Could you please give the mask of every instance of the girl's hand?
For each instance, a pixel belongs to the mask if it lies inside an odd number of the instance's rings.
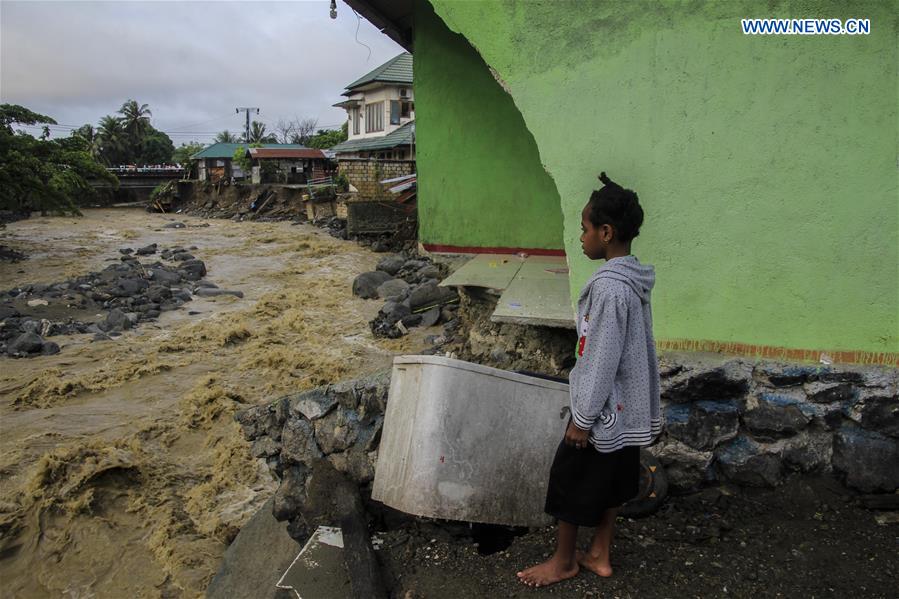
[[[589,431],[580,429],[574,425],[573,421],[570,421],[565,434],[564,441],[567,445],[579,448],[586,448],[588,444]]]

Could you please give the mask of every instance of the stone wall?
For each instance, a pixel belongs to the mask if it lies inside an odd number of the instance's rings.
[[[416,172],[416,161],[404,160],[382,160],[370,159],[338,158],[338,172],[346,176],[350,184],[357,188],[359,199],[367,199],[380,197],[385,194],[380,183],[381,180],[408,175]]]

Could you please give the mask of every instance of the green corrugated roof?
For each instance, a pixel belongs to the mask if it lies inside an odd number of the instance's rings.
[[[413,59],[411,53],[404,53],[397,56],[373,70],[345,87],[348,91],[357,87],[374,82],[383,82],[407,84],[411,86],[413,82]]]
[[[235,151],[239,148],[246,148],[248,144],[242,143],[230,143],[219,142],[210,145],[191,156],[191,160],[200,159],[214,159],[233,158]],[[299,144],[288,144],[266,143],[259,146],[265,148],[290,149],[306,149],[306,146]]]
[[[414,121],[410,121],[387,135],[381,137],[349,140],[336,145],[330,149],[336,153],[380,150],[393,148],[402,145],[409,145],[414,141],[413,130]]]

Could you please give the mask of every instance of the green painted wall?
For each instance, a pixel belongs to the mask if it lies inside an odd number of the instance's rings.
[[[504,80],[561,195],[573,294],[597,265],[582,257],[579,242],[579,213],[601,170],[638,192],[648,217],[633,252],[657,268],[658,284],[654,299],[656,337],[795,348],[879,352],[899,351],[899,189],[897,185],[897,1],[646,2],[461,2],[430,0],[449,28],[464,35]],[[873,23],[869,36],[744,36],[739,28],[742,17],[868,17]],[[424,39],[416,47],[416,70],[435,59]]]
[[[555,186],[540,162],[536,144],[510,97],[501,89],[478,54],[463,37],[449,31],[423,0],[416,5],[415,23],[414,83],[416,106],[416,144],[419,179],[419,235],[421,243],[461,246],[488,246],[559,249],[563,247],[560,199]]]

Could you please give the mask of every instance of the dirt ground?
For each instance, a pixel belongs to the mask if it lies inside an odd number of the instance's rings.
[[[899,524],[879,525],[874,519],[889,512],[870,511],[860,506],[858,496],[831,479],[794,478],[779,489],[713,488],[695,494],[671,498],[656,515],[637,520],[619,519],[612,557],[613,577],[605,580],[585,570],[572,579],[544,589],[526,588],[516,581],[515,572],[548,558],[554,545],[554,528],[535,530],[518,537],[504,551],[481,556],[472,540],[453,535],[447,528],[429,523],[411,523],[383,534],[385,547],[379,553],[397,598],[513,597],[706,598],[715,597],[770,598],[895,598],[899,584]],[[587,546],[591,529],[581,530],[581,546]]]
[[[238,407],[271,401],[277,396],[388,367],[394,354],[416,352],[431,330],[420,329],[399,340],[374,340],[367,325],[381,305],[351,296],[351,282],[358,273],[372,269],[381,256],[307,225],[226,221],[146,213],[138,209],[87,210],[83,218],[35,218],[10,224],[0,235],[0,243],[30,256],[22,262],[0,262],[2,288],[32,283],[52,283],[102,268],[119,258],[118,248],[150,244],[196,246],[195,255],[206,262],[208,279],[222,288],[243,291],[244,299],[227,296],[197,299],[113,340],[92,342],[92,335],[52,336],[63,350],[57,355],[23,359],[0,358],[0,597],[201,597],[225,549],[240,527],[277,488],[265,465],[252,457],[232,414]],[[162,228],[174,220],[187,224],[185,228]]]

